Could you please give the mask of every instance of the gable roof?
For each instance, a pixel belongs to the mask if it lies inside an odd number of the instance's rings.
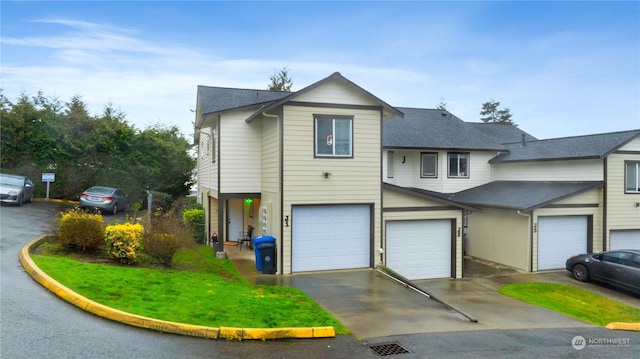
[[[291,94],[291,92],[260,90],[231,88],[203,86],[199,85],[197,88],[198,105],[200,106],[201,115],[205,115],[223,112],[231,110],[254,106],[259,104],[268,103],[281,99]]]
[[[372,94],[343,76],[338,72],[334,72],[333,74],[324,79],[310,85],[298,91],[288,94],[288,95],[270,103],[268,103],[261,107],[246,119],[248,123],[263,113],[293,100],[298,96],[308,92],[330,81],[338,81],[354,90],[359,92],[372,101],[382,107],[383,110],[393,115],[399,116],[403,116],[403,113]]]
[[[592,189],[602,187],[604,182],[598,181],[570,182],[545,182],[523,181],[495,181],[489,183],[450,195],[449,200],[473,206],[503,208],[529,211],[548,204]]]
[[[507,150],[496,137],[488,135],[478,130],[473,126],[463,121],[446,110],[405,108],[397,108],[404,113],[404,118],[393,118],[383,122],[383,144],[384,148],[428,149],[488,150],[493,151]]]
[[[532,161],[564,160],[571,159],[593,159],[604,158],[617,149],[640,136],[640,130],[625,131],[581,136],[568,137],[533,141],[527,141],[524,145],[520,142],[516,143],[504,144],[509,152],[500,154],[489,161],[489,163],[519,162]]]

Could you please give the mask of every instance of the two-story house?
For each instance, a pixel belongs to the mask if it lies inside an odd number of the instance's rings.
[[[640,130],[541,141],[514,126],[464,122],[447,111],[393,107],[336,73],[295,93],[198,86],[195,139],[198,146],[198,191],[206,213],[208,234],[217,233],[221,241],[235,241],[250,225],[256,228],[254,235],[271,235],[277,239],[279,274],[321,270],[369,268],[380,262],[411,279],[461,277],[464,253],[528,271],[561,268],[568,256],[581,252],[640,246]]]
[[[198,86],[195,139],[198,144],[198,191],[205,209],[208,234],[216,232],[220,240],[234,241],[251,224],[255,229],[254,235],[270,235],[276,238],[279,274],[307,271],[373,267],[375,248],[381,248],[382,176],[381,161],[382,123],[385,119],[402,115],[399,111],[337,73],[330,76],[294,93]]]

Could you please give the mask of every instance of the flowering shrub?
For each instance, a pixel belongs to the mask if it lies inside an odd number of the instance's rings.
[[[123,223],[125,224],[115,224],[107,226],[105,230],[105,240],[109,253],[121,263],[130,264],[135,263],[138,255],[143,249],[143,237],[144,227],[140,224]]]
[[[95,252],[103,242],[104,237],[103,220],[101,214],[94,214],[86,213],[78,209],[74,209],[61,214],[55,235],[56,241],[66,247],[75,249],[84,252]]]

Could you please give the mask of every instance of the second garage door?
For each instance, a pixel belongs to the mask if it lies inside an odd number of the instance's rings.
[[[292,213],[292,272],[361,268],[370,267],[371,257],[371,210],[369,205],[331,205],[327,206],[294,206]]]
[[[556,217],[539,217],[538,222],[538,270],[561,269],[565,268],[565,263],[567,259],[573,255],[586,253],[587,249],[588,236],[587,227],[588,221],[586,216],[558,216]]]
[[[409,221],[389,221],[386,225],[386,236],[387,266],[409,279],[425,279],[451,277],[451,240],[451,220],[411,220]]]
[[[640,249],[640,230],[617,230],[611,231],[610,238],[610,250],[625,249]]]

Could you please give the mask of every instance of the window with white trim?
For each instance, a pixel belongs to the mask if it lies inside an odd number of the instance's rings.
[[[353,117],[343,116],[333,116],[317,115],[315,118],[315,156],[320,157],[352,157],[353,147]]]
[[[625,161],[625,193],[640,193],[640,161]]]
[[[437,157],[438,159],[437,153],[421,153],[421,178],[437,178]]]
[[[394,151],[388,151],[387,154],[387,177],[389,178],[393,178],[394,176]]]
[[[469,178],[469,153],[448,153],[448,161],[449,167],[448,172],[448,176],[452,178]]]

